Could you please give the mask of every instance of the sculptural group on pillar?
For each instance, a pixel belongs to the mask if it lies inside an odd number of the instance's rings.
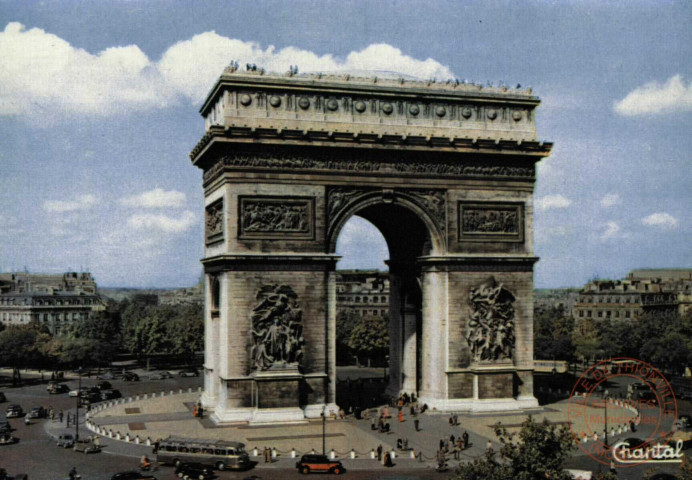
[[[467,340],[474,361],[479,362],[485,361],[489,362],[508,359],[512,360],[512,352],[515,342],[514,313],[514,306],[515,296],[500,283],[497,283],[493,276],[478,287],[470,290],[469,296],[472,309],[472,313],[468,323],[468,331]]]
[[[298,366],[302,358],[304,339],[302,335],[302,313],[297,300],[297,296],[290,286],[284,285],[266,285],[261,287],[256,297],[258,302],[251,315],[253,344],[251,350],[252,370],[265,370],[275,367]]]

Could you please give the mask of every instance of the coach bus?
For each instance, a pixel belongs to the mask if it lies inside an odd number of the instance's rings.
[[[169,437],[159,442],[156,454],[158,462],[172,464],[178,467],[181,463],[190,462],[212,465],[218,470],[235,469],[245,469],[251,466],[249,455],[244,451],[244,443],[220,440],[206,440],[177,437]]]

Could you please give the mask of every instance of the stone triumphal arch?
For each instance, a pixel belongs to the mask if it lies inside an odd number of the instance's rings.
[[[389,246],[391,371],[388,393],[416,392],[421,401],[441,411],[499,411],[536,407],[533,388],[532,290],[533,286],[533,195],[536,162],[548,155],[552,144],[538,142],[534,119],[539,100],[528,90],[485,87],[455,82],[421,82],[389,76],[364,78],[345,75],[273,75],[230,68],[223,73],[201,109],[207,131],[191,154],[193,164],[202,169],[205,195],[205,384],[202,402],[218,423],[241,421],[261,422],[294,421],[318,416],[327,408],[335,409],[336,240],[344,224],[356,214],[378,226]]]

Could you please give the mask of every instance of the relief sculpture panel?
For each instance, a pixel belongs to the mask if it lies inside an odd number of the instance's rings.
[[[207,245],[219,242],[223,240],[223,199],[220,199],[206,207],[205,212],[205,236]]]
[[[273,368],[281,368],[298,367],[302,359],[304,340],[302,333],[302,312],[297,300],[297,295],[289,285],[262,285],[256,296],[257,304],[251,313],[252,331],[251,369],[263,371]]]
[[[524,238],[523,225],[523,203],[479,203],[459,202],[458,209],[459,215],[458,224],[459,228],[458,237],[459,241],[498,241],[523,242]]]
[[[276,238],[314,239],[314,198],[310,197],[239,197],[239,238],[271,239]]]
[[[472,357],[475,362],[494,362],[512,359],[512,354],[515,342],[514,313],[514,306],[515,296],[500,283],[496,282],[495,278],[491,276],[479,287],[471,289],[469,295],[472,313],[467,325],[467,334],[466,338],[471,351]]]

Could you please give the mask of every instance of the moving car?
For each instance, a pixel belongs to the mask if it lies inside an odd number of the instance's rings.
[[[69,434],[64,434],[59,436],[56,445],[60,447],[67,448],[73,448],[75,443],[75,441],[73,435]]]
[[[332,473],[338,475],[344,473],[345,469],[340,461],[336,460],[330,460],[326,455],[314,454],[304,454],[296,464],[296,468],[303,474],[308,474],[312,472],[321,472]]]
[[[125,381],[139,381],[139,377],[136,373],[132,372],[124,372],[126,373],[122,374],[122,379]]]
[[[106,381],[101,381],[97,383],[96,388],[98,388],[100,390],[107,390],[112,388],[112,384],[110,382]]]
[[[41,406],[34,406],[28,414],[29,418],[45,418],[47,414],[46,410]]]
[[[181,377],[195,377],[199,376],[199,372],[195,369],[184,369],[186,370],[182,370],[177,374]]]
[[[100,393],[100,399],[103,400],[107,400],[114,399],[122,397],[122,395],[120,391],[116,389],[112,389],[114,390],[102,390]]]
[[[85,441],[80,440],[74,444],[74,451],[78,452],[82,452],[86,454],[93,453],[97,453],[101,452],[101,447],[89,440]]]
[[[156,372],[149,375],[149,379],[152,380],[158,380],[171,378],[174,376],[168,372],[163,371],[165,372]]]
[[[112,380],[116,379],[116,375],[112,372],[107,372],[103,374],[98,376],[97,378],[100,380]]]
[[[72,397],[76,397],[84,395],[89,392],[89,388],[87,387],[80,387],[80,388],[73,390],[69,391],[68,396]]]
[[[156,477],[146,474],[134,471],[127,471],[125,472],[121,472],[114,474],[111,478],[111,480],[156,480]]]
[[[48,393],[51,394],[59,394],[64,393],[69,391],[69,387],[65,384],[49,383],[47,387],[46,388]]]
[[[12,404],[8,406],[8,407],[5,414],[7,419],[8,418],[16,418],[24,416],[24,412],[21,406],[17,404]]]
[[[213,473],[213,469],[200,463],[191,463],[182,463],[178,466],[176,468],[174,473],[180,478],[187,479],[206,480],[204,479],[210,478]]]
[[[9,431],[5,431],[1,433],[0,434],[0,445],[8,445],[16,443],[18,441]]]

